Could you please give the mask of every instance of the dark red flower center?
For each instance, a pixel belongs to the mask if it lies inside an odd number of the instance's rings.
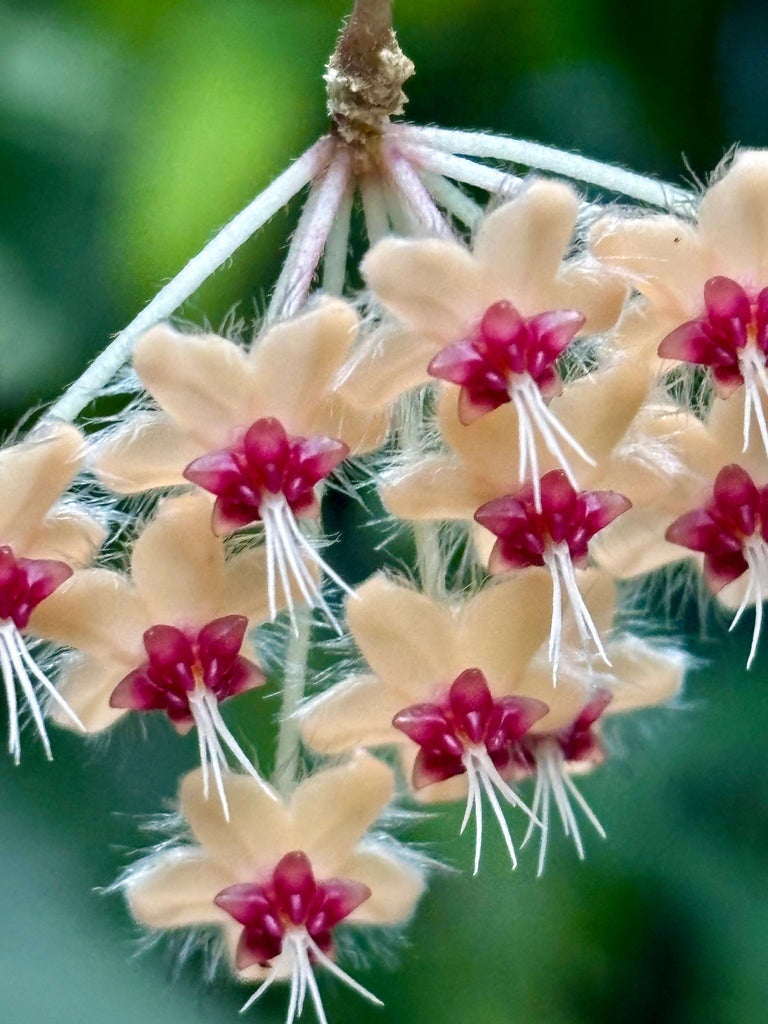
[[[490,306],[468,338],[444,348],[433,359],[427,368],[430,375],[460,385],[459,414],[462,422],[466,424],[510,401],[510,390],[516,379],[524,378],[533,380],[545,398],[560,394],[563,384],[554,364],[584,324],[585,316],[574,310],[548,311],[529,318],[524,318],[510,302],[503,300]]]
[[[494,699],[484,675],[478,668],[470,668],[461,673],[450,687],[441,703],[424,703],[407,707],[395,715],[392,724],[420,746],[413,770],[413,787],[419,788],[466,772],[465,755],[469,750],[480,748],[485,750],[499,773],[503,775],[512,763],[516,747],[520,739],[548,710],[547,705],[535,699],[509,696]]]
[[[217,893],[215,903],[244,927],[236,954],[237,968],[241,970],[256,963],[265,966],[281,953],[285,936],[288,931],[302,929],[327,956],[333,953],[332,929],[372,895],[370,889],[358,881],[335,878],[319,881],[315,879],[309,857],[302,851],[293,851],[284,855],[265,882],[234,884]]]
[[[715,388],[721,397],[726,397],[745,382],[745,374],[754,372],[745,365],[749,342],[753,345],[753,354],[764,366],[768,345],[768,287],[751,296],[737,281],[719,275],[709,279],[704,286],[704,313],[700,317],[682,324],[663,339],[657,352],[660,356],[708,366],[712,369]]]
[[[187,731],[195,722],[189,699],[202,688],[213,695],[219,703],[240,693],[263,684],[266,679],[259,668],[239,654],[248,624],[246,616],[230,615],[212,621],[200,629],[181,629],[168,625],[154,625],[144,633],[143,640],[148,660],[120,681],[110,697],[111,707],[144,711],[163,710],[180,731]]]
[[[573,723],[553,733],[539,733],[525,737],[520,745],[521,758],[518,766],[525,772],[533,774],[536,770],[536,755],[541,750],[555,745],[560,750],[564,762],[573,764],[586,763],[593,765],[599,764],[604,758],[602,744],[595,726],[612,700],[611,694],[605,690],[599,690],[591,700],[586,704]]]
[[[4,544],[0,549],[0,626],[9,621],[19,630],[24,630],[34,609],[72,575],[72,569],[63,562],[53,560],[16,558],[10,546]]]
[[[184,471],[185,478],[217,496],[214,512],[214,528],[217,533],[228,533],[248,524],[262,519],[264,503],[279,497],[285,501],[295,517],[314,517],[320,512],[314,489],[315,485],[327,477],[349,453],[349,448],[343,441],[323,436],[290,436],[276,417],[258,419],[247,431],[239,444],[201,456],[189,464]]]
[[[473,518],[498,538],[490,557],[489,568],[492,573],[501,572],[531,566],[543,566],[554,545],[566,545],[574,566],[584,566],[588,558],[588,543],[594,535],[632,506],[630,500],[616,491],[576,491],[562,470],[552,470],[540,479],[541,510],[537,511],[533,486],[528,483],[519,491],[488,502],[478,509]]]
[[[750,545],[763,545],[768,539],[768,486],[759,488],[745,470],[735,463],[721,469],[715,480],[711,497],[704,507],[686,513],[671,524],[664,535],[668,541],[704,554],[704,571],[706,582],[714,594],[726,585],[741,576],[750,566],[748,561]]]

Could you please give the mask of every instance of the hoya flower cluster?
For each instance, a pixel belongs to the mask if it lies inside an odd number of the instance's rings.
[[[768,580],[768,153],[739,152],[700,199],[614,175],[606,187],[681,214],[622,204],[598,208],[561,177],[511,177],[481,159],[511,157],[512,142],[392,123],[410,67],[388,29],[361,65],[347,59],[356,42],[354,17],[327,70],[333,129],[226,229],[148,308],[25,439],[0,451],[0,667],[8,706],[10,755],[20,761],[19,706],[28,707],[47,754],[52,753],[43,712],[61,727],[102,734],[126,715],[165,714],[177,734],[196,732],[200,765],[181,780],[178,836],[129,868],[122,885],[136,921],[158,931],[214,928],[232,972],[256,987],[244,1010],[274,983],[289,982],[287,1024],[311,1001],[320,1022],[326,1018],[316,973],[330,972],[365,998],[378,1002],[338,961],[337,929],[397,928],[407,923],[428,880],[426,863],[384,831],[394,808],[459,803],[475,837],[468,863],[479,873],[486,821],[495,821],[521,885],[543,873],[555,819],[583,858],[585,824],[606,835],[577,780],[612,756],[608,719],[669,701],[680,691],[686,661],[678,645],[660,645],[629,630],[624,609],[649,572],[695,555],[708,587],[734,614],[755,616],[749,665],[757,653]],[[177,329],[165,320],[194,285],[201,264],[212,270],[258,224],[308,182],[311,190],[265,316],[249,341]],[[376,523],[369,536],[412,537],[413,565],[378,555],[379,570],[355,588],[334,565],[323,529],[323,501],[329,487],[358,500]],[[117,422],[85,433],[70,423],[116,369],[129,347],[136,395]],[[243,698],[267,720],[274,709],[261,695],[268,679],[282,688],[274,764],[220,709]],[[357,295],[345,286],[350,213],[358,193],[370,245],[361,266],[365,289]],[[487,209],[456,185],[457,181],[490,193]],[[331,667],[315,674],[318,652]],[[312,288],[321,260],[324,287]]]

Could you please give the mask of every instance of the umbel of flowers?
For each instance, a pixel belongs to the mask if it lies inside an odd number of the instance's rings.
[[[384,2],[360,0],[326,73],[333,129],[234,220],[157,297],[28,436],[0,450],[0,669],[8,707],[10,755],[20,761],[19,709],[25,703],[47,754],[52,753],[44,718],[88,734],[108,731],[127,715],[164,714],[177,734],[196,732],[200,766],[181,779],[176,836],[126,870],[122,885],[135,920],[158,933],[213,928],[234,976],[257,986],[244,1009],[275,983],[288,982],[288,1024],[310,1003],[325,1023],[318,973],[331,973],[364,998],[379,1002],[343,965],[343,932],[402,928],[428,882],[425,862],[385,833],[395,808],[463,803],[462,832],[473,823],[475,875],[490,811],[515,868],[532,843],[541,876],[555,816],[582,858],[584,823],[606,836],[584,777],[613,758],[610,719],[674,699],[682,684],[685,655],[624,628],[624,607],[649,572],[689,557],[734,619],[755,615],[748,666],[757,655],[768,576],[768,153],[738,152],[702,197],[517,141],[393,123],[411,65],[398,49]],[[178,330],[166,319],[208,274],[305,184],[311,188],[264,318],[249,340]],[[372,484],[385,510],[371,536],[412,534],[415,566],[377,554],[378,570],[358,587],[349,586],[325,549],[322,503],[329,487],[369,503]],[[70,423],[130,357],[138,394],[115,423],[84,434]],[[249,700],[254,714],[274,715],[260,692],[268,677],[282,692],[273,765],[232,716]],[[483,158],[528,163],[654,206],[588,207],[576,186],[538,174],[516,179]],[[362,263],[366,292],[344,298],[350,217],[358,195],[370,247]],[[316,643],[334,664],[315,677]],[[489,193],[488,211],[455,182]],[[321,261],[324,287],[311,291]],[[360,545],[366,530],[342,542]]]

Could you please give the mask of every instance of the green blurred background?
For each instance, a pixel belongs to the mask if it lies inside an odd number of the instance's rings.
[[[0,425],[7,431],[28,408],[51,399],[211,235],[324,129],[321,72],[348,0],[22,0],[0,5]],[[582,787],[610,835],[606,843],[585,831],[589,859],[580,865],[569,843],[555,834],[544,879],[535,882],[533,851],[512,875],[499,838],[489,834],[481,875],[438,873],[392,969],[359,966],[359,979],[386,1000],[380,1012],[332,983],[324,985],[330,1021],[460,1024],[584,1024],[655,1021],[760,1024],[768,1019],[768,640],[748,677],[743,670],[750,622],[732,638],[719,625],[692,645],[702,659],[676,709],[633,719],[611,733],[615,757]],[[566,147],[672,179],[708,174],[733,142],[768,145],[768,11],[763,4],[717,0],[647,0],[643,8],[593,0],[400,0],[394,9],[402,45],[418,66],[409,90],[412,120],[502,131]],[[3,839],[0,845],[0,1019],[11,1024],[227,1024],[245,996],[224,978],[211,988],[199,980],[198,962],[173,977],[169,959],[151,952],[133,959],[138,937],[117,896],[100,892],[149,839],[141,830],[142,817],[169,804],[179,773],[195,764],[194,741],[178,744],[164,721],[149,721],[146,731],[129,722],[108,739],[86,745],[68,733],[55,735],[56,762],[45,764],[30,735],[20,770],[0,759]],[[282,215],[184,308],[185,316],[218,324],[236,301],[244,317],[260,306],[275,272],[290,220]],[[472,839],[455,837],[461,812],[453,807],[441,818],[408,828],[408,836],[453,865],[469,865]],[[244,696],[242,715],[266,738],[278,699]],[[251,1018],[281,1020],[285,1004],[277,993]]]

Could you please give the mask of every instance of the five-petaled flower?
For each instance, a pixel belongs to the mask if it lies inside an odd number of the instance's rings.
[[[95,468],[107,485],[122,493],[193,482],[216,496],[212,521],[214,531],[224,535],[255,521],[263,525],[269,572],[270,613],[277,612],[276,585],[278,579],[293,613],[292,577],[306,601],[320,605],[334,622],[311,567],[317,566],[345,587],[302,531],[296,520],[319,515],[315,489],[347,455],[369,451],[382,443],[387,417],[381,412],[361,412],[347,403],[337,390],[336,377],[356,335],[357,317],[352,307],[340,300],[326,299],[313,310],[269,328],[250,351],[215,335],[183,335],[164,325],[150,330],[137,344],[133,362],[140,379],[163,411],[137,414],[96,449]]]
[[[73,501],[56,504],[84,462],[84,438],[76,428],[58,424],[0,452],[0,671],[7,699],[9,716],[9,750],[17,764],[21,754],[17,684],[30,711],[47,756],[52,757],[40,703],[34,687],[38,684],[72,724],[82,728],[81,721],[35,662],[27,648],[26,637],[42,635],[37,623],[53,593],[72,575],[73,567],[89,562],[104,537],[103,528]]]
[[[263,550],[245,551],[226,561],[223,541],[209,530],[211,501],[204,494],[167,499],[133,546],[130,577],[113,570],[97,568],[80,571],[40,609],[40,633],[77,650],[63,666],[61,688],[88,731],[99,731],[111,725],[127,711],[164,710],[178,732],[184,733],[196,725],[206,791],[210,765],[220,797],[224,802],[223,775],[227,768],[223,747],[227,748],[246,771],[256,772],[221,717],[219,703],[265,682],[246,633],[267,617],[266,568]]]
[[[325,1020],[314,970],[319,963],[360,994],[379,1002],[336,964],[332,932],[341,921],[350,926],[397,926],[409,918],[424,887],[422,871],[391,842],[366,834],[392,798],[394,782],[390,768],[361,751],[345,764],[317,771],[284,800],[267,784],[245,776],[228,776],[224,783],[231,815],[226,821],[218,804],[205,800],[199,771],[185,777],[181,789],[181,810],[198,844],[168,846],[139,863],[124,881],[129,903],[137,920],[157,930],[216,924],[222,930],[233,966],[244,980],[263,982],[244,1007],[250,1006],[275,980],[290,980],[289,1023],[300,1013],[306,992],[310,993],[320,1020]]]

